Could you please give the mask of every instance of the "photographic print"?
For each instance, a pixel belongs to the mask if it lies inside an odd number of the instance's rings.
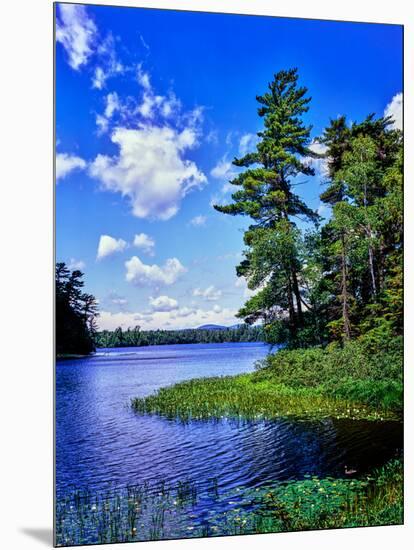
[[[55,117],[55,354],[55,546],[68,546],[403,524],[403,27],[399,25],[64,3],[54,4]]]

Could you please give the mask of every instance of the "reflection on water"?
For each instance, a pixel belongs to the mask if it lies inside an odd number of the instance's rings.
[[[345,463],[362,473],[392,457],[402,445],[402,425],[391,422],[332,420],[298,422],[291,420],[244,422],[229,421],[180,423],[153,416],[140,416],[130,411],[129,402],[132,397],[147,395],[160,387],[195,377],[236,374],[253,370],[255,361],[264,357],[269,352],[266,345],[258,343],[161,346],[100,350],[95,356],[80,360],[58,362],[56,377],[56,474],[58,495],[72,488],[104,488],[109,484],[124,486],[159,479],[172,483],[187,478],[203,482],[217,476],[220,489],[229,490],[237,486],[257,487],[268,481],[300,478],[306,475],[343,475]]]

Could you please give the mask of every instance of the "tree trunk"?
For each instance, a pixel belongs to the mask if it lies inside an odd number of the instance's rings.
[[[299,326],[303,326],[303,321],[302,302],[297,276],[297,274],[295,270],[292,265],[291,272],[292,272],[293,290],[295,297],[297,306],[297,310]]]
[[[293,338],[295,338],[296,334],[296,325],[295,312],[293,298],[292,287],[292,283],[289,276],[288,283],[288,301],[289,317],[289,321],[290,331]]]
[[[342,308],[342,312],[344,331],[344,340],[346,341],[350,340],[351,334],[351,327],[349,317],[349,308],[348,297],[347,278],[348,274],[347,271],[346,258],[345,243],[345,239],[343,234],[341,240],[341,277],[341,290]]]
[[[374,299],[376,299],[377,293],[377,287],[376,283],[374,265],[373,248],[371,244],[372,234],[372,233],[370,225],[369,223],[367,229],[368,239],[369,265],[371,280],[372,287]]]
[[[368,183],[364,182],[364,196],[363,201],[367,226],[366,230],[368,238],[369,265],[371,280],[372,287],[374,299],[376,298],[377,292],[375,276],[373,256],[373,250],[371,242],[372,240],[372,232],[367,212],[367,208],[368,204],[367,199],[367,184]]]

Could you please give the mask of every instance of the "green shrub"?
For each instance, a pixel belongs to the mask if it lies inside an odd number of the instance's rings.
[[[403,350],[401,338],[385,338],[381,344],[375,339],[375,352],[373,346],[372,334],[358,340],[350,342],[342,347],[337,344],[333,344],[325,348],[317,347],[307,349],[283,350],[269,356],[258,364],[253,380],[257,382],[267,381],[295,388],[317,388],[325,395],[395,410],[402,409],[403,386],[402,382],[403,368]]]

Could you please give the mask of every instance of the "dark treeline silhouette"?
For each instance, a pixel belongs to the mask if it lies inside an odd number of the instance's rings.
[[[97,304],[94,296],[81,291],[84,285],[82,272],[78,270],[70,271],[64,262],[56,263],[56,351],[57,355],[74,354],[89,354],[95,350],[95,343],[94,339],[96,328]]]
[[[238,327],[219,329],[194,329],[172,330],[159,330],[141,331],[139,326],[123,331],[120,327],[113,331],[106,330],[96,333],[95,340],[97,347],[127,347],[176,344],[213,343],[236,342],[248,342],[263,341],[263,330],[261,326],[250,326],[245,324]]]

